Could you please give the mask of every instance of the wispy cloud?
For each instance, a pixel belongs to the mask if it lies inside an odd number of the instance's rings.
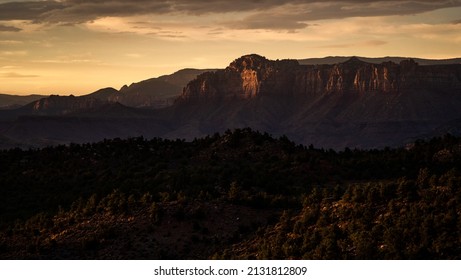
[[[143,56],[142,54],[136,53],[128,53],[124,55],[130,58],[136,58],[134,59],[142,58]]]
[[[0,56],[26,56],[28,53],[28,51],[22,50],[11,50],[7,51],[2,51],[0,52]]]
[[[386,41],[380,40],[368,40],[370,41],[366,41],[361,44],[361,45],[370,46],[379,46],[386,45],[387,43]]]
[[[92,64],[96,65],[101,63],[97,60],[87,59],[44,59],[42,60],[32,60],[31,62],[35,63],[54,64]]]
[[[317,48],[336,49],[351,48],[364,47],[364,46],[368,47],[372,47],[386,45],[387,43],[386,41],[380,40],[371,40],[367,41],[364,41],[352,43],[338,44],[334,44],[322,45]]]
[[[13,40],[0,40],[0,45],[15,45],[22,44],[22,42],[21,41]]]
[[[16,69],[20,68],[20,67],[12,65],[4,65],[6,66],[1,66],[0,69]]]
[[[18,73],[14,72],[8,72],[6,73],[0,73],[0,77],[3,78],[34,78],[41,77],[37,75],[23,74]]]
[[[18,32],[22,30],[23,29],[19,28],[12,26],[4,25],[0,24],[0,32]]]
[[[233,29],[254,29],[277,30],[287,30],[291,31],[305,28],[309,26],[305,21],[308,18],[306,14],[285,13],[269,12],[265,12],[263,13],[256,13],[238,20],[228,21],[221,22],[222,25],[228,28]]]

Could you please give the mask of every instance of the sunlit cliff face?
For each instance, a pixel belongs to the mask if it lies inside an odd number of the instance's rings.
[[[301,65],[295,60],[270,60],[255,54],[243,56],[235,60],[225,69],[202,74],[186,86],[181,97],[184,100],[198,100],[202,99],[221,100],[250,99],[267,96],[276,96],[309,98],[321,95],[340,94],[351,94],[359,96],[376,94],[391,95],[398,95],[413,92],[424,92],[428,90],[439,92],[455,92],[461,88],[461,65],[443,65],[421,66],[412,59],[404,60],[399,63],[389,62],[374,64],[364,62],[354,57],[343,63],[332,65]]]
[[[299,1],[295,0],[273,1],[226,1],[222,0],[208,1],[199,0],[143,1],[112,0],[108,1],[80,1],[74,0],[52,1],[22,1],[0,0],[0,93],[83,94],[108,86],[119,88],[125,84],[173,72],[183,68],[225,68],[229,60],[247,53],[260,53],[272,59],[321,57],[333,55],[354,55],[374,57],[385,56],[398,56],[436,58],[461,57],[461,1],[359,1],[355,0],[335,1]],[[248,94],[252,95],[252,87],[257,85],[247,84]],[[253,80],[249,71],[246,79]]]

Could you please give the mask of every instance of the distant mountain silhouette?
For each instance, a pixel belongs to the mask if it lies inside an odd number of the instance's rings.
[[[101,89],[89,94],[80,96],[61,96],[57,95],[45,96],[38,95],[24,96],[0,95],[0,117],[8,116],[12,118],[24,115],[65,115],[79,111],[92,110],[99,107],[104,104],[113,103],[119,103],[129,107],[158,109],[172,105],[174,101],[182,92],[187,83],[198,75],[209,70],[189,69],[183,69],[170,75],[166,75],[131,84],[130,86],[124,86],[119,90],[110,87]],[[6,112],[1,110],[2,109],[16,109]]]
[[[119,91],[109,88],[100,90],[87,96],[92,97],[109,102],[118,102],[127,106],[139,108],[143,107],[150,108],[163,108],[172,105],[175,99],[181,94],[182,90],[187,84],[187,83],[198,75],[209,70],[189,69],[183,69],[172,74],[146,80],[132,84],[128,86],[123,86]]]
[[[20,95],[16,95],[0,94],[0,110],[5,109],[12,109],[20,107],[29,103],[45,97],[44,95],[26,95],[24,96]]]
[[[400,57],[391,57],[390,56],[386,57],[371,58],[365,57],[356,57],[362,61],[375,64],[378,64],[386,62],[392,62],[398,64],[402,61],[412,59],[420,65],[440,65],[457,64],[461,64],[461,58],[441,59],[424,59],[420,58]],[[302,59],[298,60],[300,64],[305,65],[314,65],[335,64],[342,63],[347,61],[353,57],[347,56],[329,56],[322,58],[314,58]]]
[[[134,83],[129,86],[124,86],[119,90],[110,87],[101,89],[89,94],[80,96],[61,96],[57,95],[45,96],[38,95],[26,96],[0,95],[0,120],[13,120],[21,116],[53,116],[76,115],[74,114],[84,115],[86,111],[94,117],[99,108],[104,105],[116,103],[129,107],[151,109],[157,109],[171,106],[176,98],[181,94],[183,89],[190,80],[194,79],[197,75],[210,70],[190,69],[183,69],[169,75],[165,75],[136,83]],[[104,109],[97,115],[102,116]],[[19,105],[10,105],[12,104],[21,104]]]

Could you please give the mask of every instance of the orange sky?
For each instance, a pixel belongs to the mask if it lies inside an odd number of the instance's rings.
[[[195,0],[148,1],[106,0],[18,1],[0,0],[0,93],[17,94],[85,94],[107,86],[119,88],[123,85],[164,74],[168,74],[183,68],[224,68],[234,59],[248,53],[257,53],[271,59],[323,57],[333,55],[353,55],[373,57],[388,56],[401,56],[431,58],[444,58],[461,57],[461,0],[434,1],[430,0],[398,1],[343,0],[333,1],[263,0],[259,1]]]

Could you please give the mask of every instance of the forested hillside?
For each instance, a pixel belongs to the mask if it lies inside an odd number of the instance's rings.
[[[461,139],[449,136],[428,141],[418,141],[404,148],[376,150],[345,150],[340,152],[296,145],[285,137],[277,138],[245,128],[190,141],[135,138],[107,140],[92,144],[75,144],[32,150],[15,149],[0,151],[0,258],[5,259],[166,259],[253,258],[272,259],[460,259],[461,199]]]

